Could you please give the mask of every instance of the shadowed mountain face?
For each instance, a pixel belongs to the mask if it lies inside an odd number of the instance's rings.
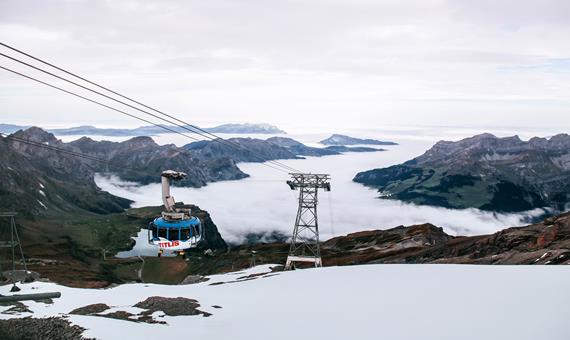
[[[183,180],[173,183],[178,186],[201,187],[210,182],[241,179],[248,176],[240,171],[233,160],[227,157],[214,157],[207,159],[200,159],[191,151],[177,147],[173,144],[160,146],[149,137],[136,137],[123,142],[96,141],[85,137],[67,144],[83,153],[111,161],[113,165],[109,166],[104,164],[92,164],[101,172],[113,172],[123,179],[143,184],[155,183],[160,181],[160,174],[163,170],[172,169],[185,172],[189,175]],[[140,169],[140,171],[132,170],[133,169]]]
[[[232,139],[213,141],[201,141],[188,144],[183,147],[191,152],[196,158],[207,160],[222,157],[228,157],[237,162],[263,162],[268,160],[281,159],[294,159],[299,158],[285,147],[272,144],[260,139],[248,138],[230,138]]]
[[[214,181],[239,179],[248,176],[238,169],[234,161],[228,158],[217,158],[202,160],[195,158],[190,151],[172,145],[158,146],[150,137],[137,137],[121,143],[103,141],[99,142],[85,138],[69,143],[63,143],[51,134],[39,128],[33,127],[16,132],[12,136],[99,158],[112,163],[110,164],[79,158],[55,151],[30,145],[8,138],[1,138],[0,143],[0,206],[4,209],[13,209],[33,216],[64,212],[81,212],[108,213],[122,211],[130,205],[131,201],[111,195],[101,190],[95,185],[94,176],[95,172],[112,172],[123,179],[144,184],[159,182],[161,170],[174,169],[188,173],[188,178],[176,185],[199,187]]]
[[[120,212],[129,206],[131,201],[110,194],[102,191],[97,187],[93,179],[94,169],[85,160],[0,137],[0,205],[3,210],[15,210],[29,216],[48,215],[54,215],[60,213],[73,213],[81,211],[100,213]],[[25,131],[19,131],[13,135],[52,146],[61,147],[65,145],[52,135],[38,128],[31,128]]]
[[[527,142],[521,140],[517,137],[498,138],[490,134],[483,134],[455,142],[441,141],[436,144],[423,155],[399,165],[358,173],[353,181],[379,189],[382,197],[398,199],[409,202],[453,208],[466,208],[471,207],[486,210],[506,212],[516,212],[541,207],[551,207],[563,211],[570,200],[570,136],[566,134],[555,135],[549,139],[535,137]]]

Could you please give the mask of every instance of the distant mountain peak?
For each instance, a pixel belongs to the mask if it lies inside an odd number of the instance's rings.
[[[472,137],[466,139],[470,139],[475,140],[488,139],[497,139],[498,137],[493,134],[489,133],[480,133],[482,134],[475,135]]]
[[[397,143],[389,141],[383,141],[372,139],[364,139],[352,137],[346,135],[338,134],[333,134],[332,136],[319,142],[322,144],[327,145],[341,145],[339,146],[348,145],[356,145],[360,144],[365,145],[397,145]]]
[[[286,134],[286,132],[276,127],[276,126],[264,123],[258,124],[244,123],[238,124],[232,123],[228,123],[213,127],[204,129],[210,132],[217,133],[234,133],[238,134],[242,133],[259,134]]]
[[[298,146],[303,145],[303,144],[291,138],[285,137],[272,137],[268,139],[266,141],[283,147],[287,147]]]
[[[130,147],[147,147],[149,146],[154,147],[159,145],[150,137],[146,136],[138,136],[136,137],[135,137],[125,141],[124,144],[129,146]]]
[[[23,130],[19,130],[11,135],[19,138],[41,143],[58,143],[60,142],[53,134],[46,131],[41,128],[33,126]]]

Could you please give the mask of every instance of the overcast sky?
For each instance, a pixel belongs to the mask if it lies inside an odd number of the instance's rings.
[[[347,127],[372,127],[386,125],[412,125],[553,127],[567,133],[570,128],[570,1],[493,0],[461,1],[424,0],[243,1],[227,0],[190,1],[94,0],[0,0],[0,40],[88,77],[187,120],[207,126],[219,122],[266,122],[282,126]],[[139,126],[138,122],[22,79],[0,70],[0,122],[52,126],[91,124],[102,126]],[[37,74],[0,57],[0,65]],[[2,53],[13,54],[0,47]]]

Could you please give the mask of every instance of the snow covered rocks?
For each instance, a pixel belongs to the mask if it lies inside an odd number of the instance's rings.
[[[183,316],[201,315],[205,317],[211,316],[213,314],[196,309],[201,306],[197,300],[181,297],[171,298],[156,296],[152,296],[134,305],[133,308],[113,308],[103,303],[97,303],[74,309],[69,314],[77,315],[94,316],[137,322],[166,324],[166,322],[155,319],[155,317],[172,316]],[[134,315],[133,310],[138,310],[142,310],[138,313]]]

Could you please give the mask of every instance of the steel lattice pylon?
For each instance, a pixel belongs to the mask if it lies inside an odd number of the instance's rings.
[[[295,262],[309,262],[314,263],[316,268],[322,266],[322,262],[320,252],[317,209],[318,201],[318,189],[323,189],[330,192],[330,175],[326,174],[313,174],[291,173],[292,180],[286,182],[292,190],[299,189],[299,205],[289,252],[285,266],[285,270],[293,269]]]
[[[21,262],[23,263],[25,278],[27,280],[29,273],[22,248],[21,242],[16,225],[15,220],[15,216],[18,214],[14,212],[0,212],[0,218],[10,218],[10,240],[0,240],[0,248],[10,248],[11,250],[12,259],[11,264],[12,264],[12,268],[10,276],[10,281],[12,282],[13,286],[11,290],[12,292],[21,290],[16,286],[16,247],[18,247],[20,252],[21,258]],[[2,267],[0,262],[0,282],[3,278],[3,272]]]

